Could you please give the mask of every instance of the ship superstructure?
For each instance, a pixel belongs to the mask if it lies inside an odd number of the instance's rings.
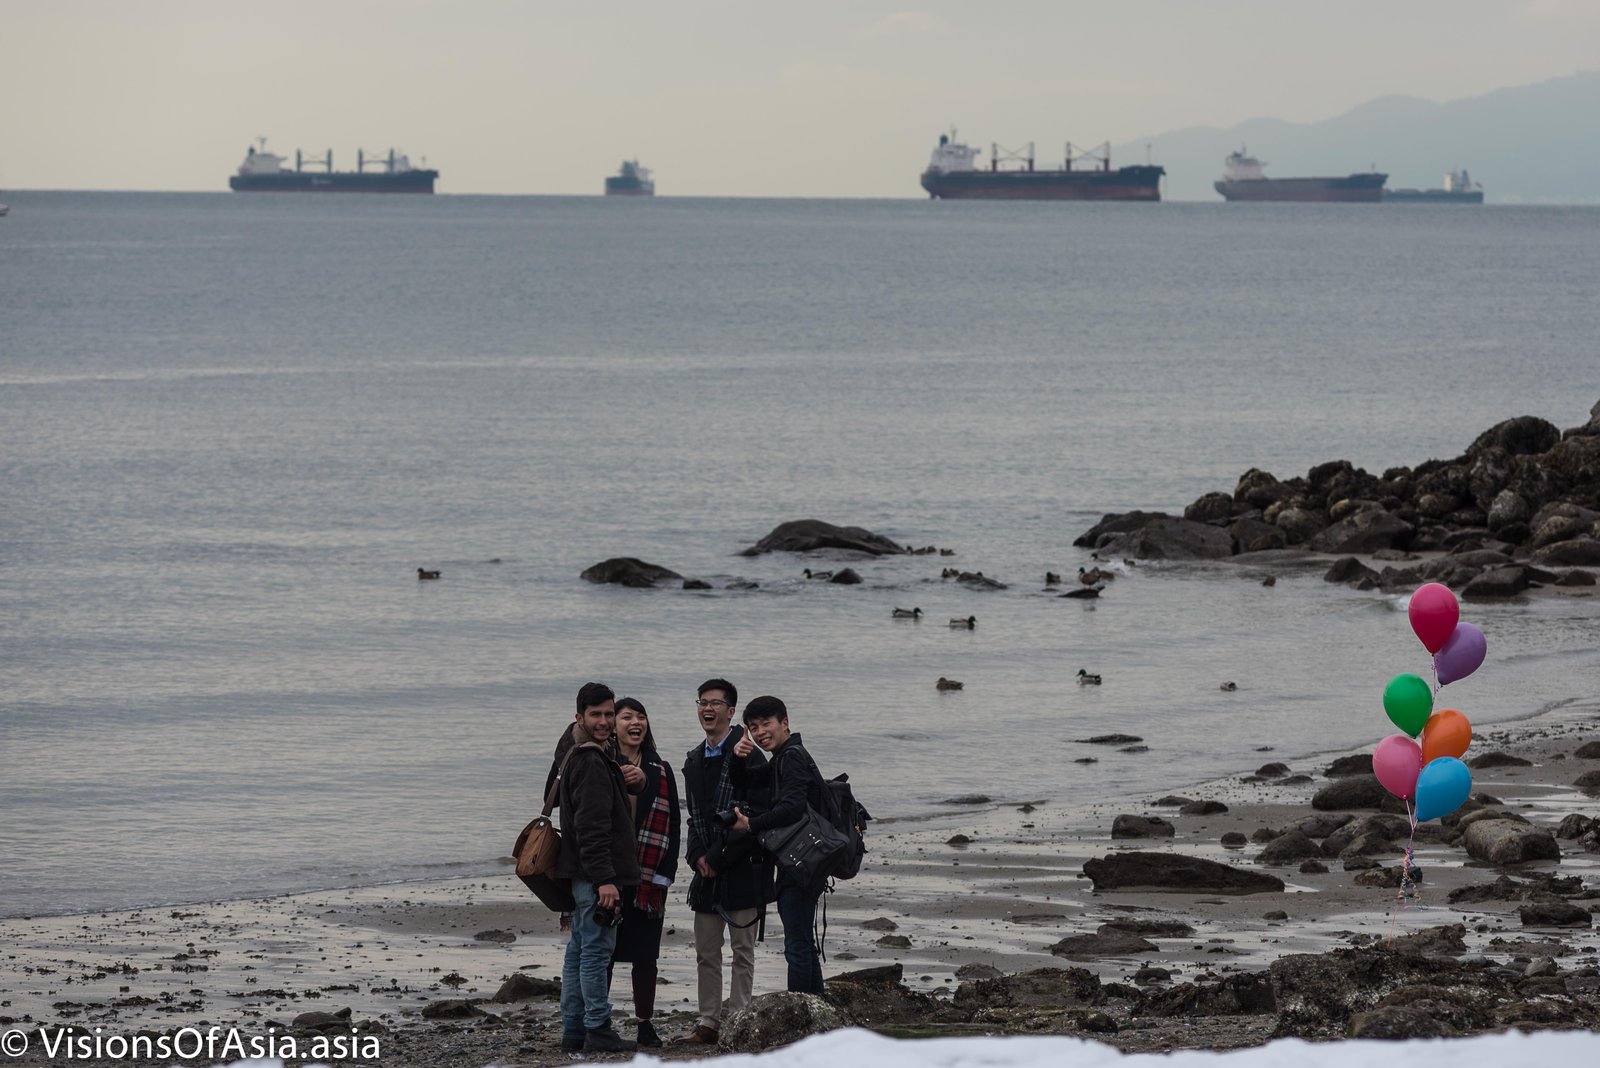
[[[1480,205],[1485,201],[1482,185],[1471,179],[1465,168],[1449,172],[1444,176],[1443,187],[1434,189],[1386,189],[1382,198],[1386,202],[1472,204]]]
[[[1111,169],[1109,143],[1083,151],[1068,143],[1061,167],[1037,169],[1033,144],[1014,150],[992,144],[987,168],[978,165],[977,158],[983,151],[959,141],[955,130],[940,136],[920,183],[932,198],[941,199],[1109,200],[1159,201],[1163,168],[1152,164]]]
[[[335,172],[331,148],[320,156],[307,156],[296,149],[293,169],[286,168],[287,158],[267,150],[265,138],[260,138],[257,145],[248,148],[246,157],[229,181],[231,190],[253,192],[374,192],[433,193],[438,170],[413,167],[407,156],[391,148],[386,155],[369,156],[362,150],[357,150],[357,169],[352,172]]]
[[[1375,203],[1381,199],[1387,175],[1374,171],[1355,173],[1342,177],[1268,178],[1265,173],[1266,162],[1248,154],[1248,150],[1242,147],[1224,159],[1224,177],[1214,183],[1214,188],[1228,201],[1354,202]]]
[[[604,186],[605,196],[654,196],[655,186],[651,170],[635,160],[621,162],[618,174],[606,178]]]

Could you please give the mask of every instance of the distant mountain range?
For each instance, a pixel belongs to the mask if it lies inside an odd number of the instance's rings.
[[[1464,166],[1483,186],[1489,203],[1600,203],[1600,71],[1583,72],[1535,84],[1497,90],[1481,96],[1440,103],[1404,96],[1381,97],[1328,120],[1303,124],[1268,118],[1249,120],[1227,128],[1192,127],[1113,146],[1114,166],[1145,162],[1148,144],[1151,159],[1167,168],[1165,199],[1220,201],[1211,184],[1222,172],[1224,156],[1243,145],[1267,163],[1268,177],[1342,175],[1372,168],[1389,173],[1388,187],[1438,188],[1446,171]]]

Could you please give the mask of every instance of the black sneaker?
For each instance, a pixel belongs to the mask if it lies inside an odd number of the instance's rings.
[[[563,1034],[561,1041],[561,1047],[563,1051],[570,1052],[582,1052],[585,1047],[585,1037],[581,1035],[575,1036]]]
[[[583,1048],[584,1052],[634,1052],[638,1043],[622,1038],[608,1021],[601,1028],[587,1030]]]
[[[638,1023],[636,1034],[637,1044],[642,1047],[653,1048],[661,1047],[663,1043],[650,1021],[644,1019]]]

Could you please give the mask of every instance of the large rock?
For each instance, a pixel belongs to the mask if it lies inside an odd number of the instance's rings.
[[[1372,756],[1368,754],[1357,754],[1336,758],[1323,773],[1330,778],[1337,778],[1366,775],[1371,776],[1373,771]]]
[[[1148,817],[1122,813],[1114,818],[1111,833],[1112,839],[1163,837],[1172,837],[1175,833],[1174,825],[1168,821],[1159,817]]]
[[[1083,866],[1084,873],[1091,879],[1097,892],[1109,890],[1147,890],[1242,894],[1282,892],[1284,883],[1274,876],[1235,868],[1218,862],[1172,853],[1144,852],[1122,852],[1087,861]]]
[[[1482,986],[1490,965],[1486,962],[1461,962],[1442,957],[1369,948],[1336,950],[1325,954],[1294,954],[1278,958],[1268,967],[1278,1016],[1274,1037],[1345,1038],[1353,1018],[1389,1003],[1392,994],[1399,1003],[1409,1001],[1399,991],[1418,986],[1427,997],[1449,1000],[1457,994],[1455,984]],[[1484,1000],[1492,1006],[1494,999],[1487,995]]]
[[[560,996],[560,981],[531,977],[519,972],[513,974],[506,979],[491,1000],[497,1003],[509,1003],[536,998],[556,998]]]
[[[1053,955],[1076,960],[1088,960],[1109,957],[1128,957],[1158,951],[1159,946],[1134,933],[1113,929],[1102,929],[1094,933],[1069,936],[1052,945],[1049,950]]]
[[[1593,528],[1593,521],[1586,521],[1572,514],[1553,514],[1533,529],[1530,544],[1536,550],[1552,544],[1584,536]]]
[[[1316,842],[1299,830],[1292,830],[1269,841],[1256,858],[1258,863],[1277,866],[1285,865],[1320,856],[1322,851]]]
[[[1104,514],[1100,521],[1075,539],[1073,544],[1079,547],[1098,548],[1105,542],[1117,536],[1132,532],[1142,528],[1147,523],[1157,519],[1167,519],[1174,518],[1166,513],[1135,511],[1126,513]]]
[[[1519,822],[1506,819],[1487,819],[1474,822],[1464,830],[1463,842],[1469,855],[1477,860],[1496,865],[1512,864],[1538,860],[1561,860],[1560,848],[1552,834]]]
[[[1324,529],[1309,539],[1309,547],[1316,551],[1337,554],[1370,553],[1383,549],[1405,548],[1415,532],[1415,527],[1397,516],[1377,508],[1368,508],[1357,512]]]
[[[590,582],[605,584],[617,584],[632,588],[648,588],[664,581],[681,580],[682,576],[668,569],[633,558],[612,558],[592,566],[583,571],[579,577]]]
[[[1498,492],[1491,502],[1487,512],[1488,527],[1493,532],[1498,532],[1513,525],[1526,525],[1530,517],[1530,509],[1528,503],[1520,494],[1509,488]]]
[[[1292,490],[1269,473],[1253,468],[1239,478],[1233,497],[1236,501],[1254,508],[1264,509],[1290,495]]]
[[[858,1024],[870,1028],[898,1025],[924,1024],[946,1013],[949,1007],[927,994],[910,990],[903,983],[903,965],[895,963],[837,974],[826,979],[824,998]]]
[[[421,1014],[424,1019],[432,1020],[447,1019],[462,1019],[485,1015],[483,1011],[477,1007],[472,999],[446,999],[431,1002],[424,1006]]]
[[[1291,545],[1307,542],[1328,525],[1328,520],[1325,513],[1315,509],[1291,505],[1280,510],[1273,519],[1274,524],[1284,533],[1287,543]]]
[[[1253,516],[1242,516],[1233,521],[1226,529],[1233,540],[1235,553],[1260,552],[1282,549],[1288,544],[1285,534],[1277,527]]]
[[[1600,565],[1600,540],[1590,537],[1579,537],[1548,544],[1536,551],[1533,556],[1533,562],[1543,566],[1587,566]]]
[[[1519,909],[1519,916],[1523,927],[1547,926],[1564,927],[1581,927],[1586,928],[1592,926],[1592,916],[1588,910],[1572,903],[1559,901],[1543,901],[1528,904]]]
[[[1189,520],[1163,516],[1149,521],[1136,530],[1121,534],[1101,544],[1100,548],[1114,555],[1155,560],[1223,559],[1233,555],[1233,539],[1226,529]]]
[[[1086,969],[1045,967],[1024,972],[963,983],[957,988],[953,1000],[955,1007],[970,1012],[986,1009],[1052,1009],[1095,1006],[1104,1002],[1106,996],[1098,977]]]
[[[1372,589],[1380,585],[1380,574],[1363,564],[1355,556],[1347,556],[1336,561],[1323,576],[1325,582],[1354,585],[1359,589]]]
[[[1572,487],[1582,487],[1592,490],[1600,481],[1600,437],[1592,436],[1567,438],[1549,450],[1542,459],[1544,467],[1557,479]]]
[[[1590,796],[1600,796],[1600,770],[1584,772],[1573,784]]]
[[[819,995],[784,991],[758,995],[744,1008],[732,1013],[724,1020],[720,1043],[724,1048],[745,1052],[759,1052],[791,1044],[805,1037],[849,1026],[850,1022],[842,1012]]]
[[[1374,775],[1355,775],[1336,780],[1318,790],[1312,799],[1312,808],[1325,811],[1341,811],[1353,809],[1403,807],[1381,784]]]
[[[1216,524],[1225,522],[1244,511],[1244,507],[1236,503],[1231,495],[1219,492],[1212,492],[1204,495],[1186,507],[1182,518],[1193,521]]]
[[[906,548],[887,538],[859,527],[842,527],[814,519],[805,519],[781,523],[754,545],[744,551],[743,555],[752,556],[770,552],[807,552],[822,549],[835,549],[857,551],[877,556],[906,553]]]
[[[1558,428],[1546,420],[1533,416],[1522,416],[1508,419],[1482,432],[1467,449],[1468,457],[1475,457],[1491,448],[1500,448],[1510,455],[1530,455],[1546,453],[1562,439]]]
[[[1481,600],[1514,597],[1525,591],[1529,584],[1526,569],[1519,565],[1509,565],[1485,570],[1466,584],[1461,593],[1462,599]]]

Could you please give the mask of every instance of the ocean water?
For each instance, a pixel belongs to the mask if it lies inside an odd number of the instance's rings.
[[[660,199],[273,197],[19,192],[0,237],[0,916],[69,912],[504,870],[496,862],[537,805],[550,750],[582,681],[597,677],[642,700],[674,761],[699,737],[690,702],[702,678],[730,676],[744,695],[779,694],[827,772],[847,770],[875,815],[910,817],[957,793],[1064,802],[1148,794],[1262,763],[1373,743],[1387,732],[1378,694],[1392,673],[1428,668],[1398,598],[1332,587],[1309,569],[1263,589],[1260,572],[1231,565],[1139,565],[1088,604],[1045,594],[1041,577],[1090,562],[1070,542],[1106,511],[1181,506],[1257,465],[1285,477],[1338,457],[1376,470],[1459,453],[1487,425],[1523,413],[1573,426],[1600,396],[1599,209],[1305,205],[1088,205]],[[1465,609],[1490,638],[1486,665],[1444,696],[1481,726],[1591,696],[1600,667],[1594,602],[1554,598]],[[857,561],[859,588],[806,582],[804,557],[737,555],[779,522],[813,515],[959,554]],[[629,554],[711,581],[756,580],[756,591],[623,590],[579,581],[584,566]],[[1087,750],[1073,740],[1113,730],[1143,736],[1148,753]],[[1009,589],[976,593],[938,579],[950,563],[1002,579]],[[1099,689],[1074,684],[1079,667],[1104,675]],[[940,674],[964,681],[962,693],[936,693]],[[921,622],[892,621],[891,608],[916,606]]]

